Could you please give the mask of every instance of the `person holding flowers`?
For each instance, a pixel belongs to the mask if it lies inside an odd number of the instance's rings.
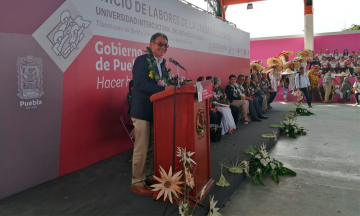
[[[171,73],[165,66],[165,60],[163,57],[166,53],[168,49],[168,39],[166,35],[161,33],[157,33],[151,36],[149,47],[146,48],[146,54],[140,56],[135,60],[132,73],[133,75],[133,86],[130,113],[133,122],[135,135],[136,139],[134,145],[132,163],[132,169],[131,188],[132,192],[144,195],[150,195],[154,192],[145,184],[153,180],[153,142],[153,128],[152,124],[153,120],[153,105],[149,98],[154,94],[163,91],[167,88],[171,88]]]

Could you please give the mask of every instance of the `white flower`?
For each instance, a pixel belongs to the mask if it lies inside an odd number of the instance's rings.
[[[296,134],[298,132],[296,128],[294,131]]]
[[[289,134],[286,135],[289,136]]]
[[[272,158],[270,158],[270,162],[273,162],[274,159]]]
[[[261,159],[261,157],[258,153],[256,156],[255,154],[255,158],[260,159]]]
[[[274,163],[270,163],[271,168],[274,169],[276,167]]]
[[[259,167],[257,170],[258,173],[261,173],[261,169]]]
[[[268,163],[265,159],[261,159],[260,162],[261,162],[263,166],[267,166]]]
[[[268,157],[268,153],[265,151],[261,151],[262,156],[263,158],[267,158]]]
[[[195,152],[186,151],[186,147],[185,149],[180,147],[176,147],[178,148],[177,152],[177,156],[181,158],[179,161],[183,161],[184,164],[188,163],[191,166],[196,163],[195,161],[191,159],[191,156],[195,154]]]
[[[289,131],[287,128],[286,130],[287,134]]]
[[[269,163],[270,161],[270,159],[268,158],[266,158],[266,163]]]

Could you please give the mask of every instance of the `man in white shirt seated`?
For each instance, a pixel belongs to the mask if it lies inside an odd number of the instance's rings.
[[[304,67],[300,67],[299,71],[301,72],[297,74],[295,78],[295,82],[296,88],[301,90],[303,93],[306,99],[307,103],[310,109],[312,107],[311,104],[310,98],[309,96],[308,89],[310,86],[310,82],[307,75],[304,72]]]
[[[325,92],[324,103],[330,103],[329,99],[331,92],[332,89],[331,88],[334,81],[338,86],[339,84],[335,78],[335,70],[333,69],[331,69],[331,71],[326,73],[324,77],[323,82],[322,84]]]

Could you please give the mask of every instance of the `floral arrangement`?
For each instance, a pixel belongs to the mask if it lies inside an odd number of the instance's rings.
[[[220,87],[213,87],[212,89],[213,93],[213,97],[211,99],[212,102],[216,102],[220,103],[220,101],[227,101],[227,97],[225,93],[224,95],[223,89]]]
[[[146,47],[146,51],[145,49],[144,52],[150,55],[149,56],[147,59],[148,65],[148,70],[149,72],[148,77],[151,79],[156,81],[157,83],[157,85],[162,86],[173,85],[172,78],[173,80],[173,77],[171,73],[171,69],[167,69],[164,65],[162,73],[167,75],[162,77],[164,78],[161,78],[159,74],[156,71],[157,64],[156,59],[152,56],[152,52],[150,48],[151,47]],[[167,63],[166,62],[166,59],[163,59],[163,64]]]
[[[256,92],[254,88],[249,84],[245,84],[245,88],[244,86],[246,93],[245,94],[249,97],[250,97],[254,96],[255,92]]]
[[[160,167],[160,173],[161,177],[153,176],[160,184],[155,184],[150,186],[155,189],[151,191],[160,191],[156,199],[157,200],[162,196],[164,196],[164,202],[168,196],[170,203],[173,203],[172,197],[174,197],[178,206],[180,216],[192,216],[197,204],[196,202],[194,207],[190,206],[190,192],[195,186],[195,178],[192,171],[195,169],[196,163],[191,157],[196,153],[194,152],[186,151],[186,148],[177,147],[177,154],[176,156],[180,158],[179,162],[182,162],[182,170],[173,175],[172,174],[172,170],[171,166],[168,175],[162,167]],[[210,206],[209,215],[217,215],[221,216],[221,214],[217,212],[220,209],[215,207],[217,202],[218,201],[214,201],[214,197],[210,197]],[[206,184],[202,189],[200,195],[200,201],[204,195],[206,188]],[[184,172],[184,176],[183,177],[182,172]]]
[[[293,95],[297,97],[297,103],[295,103],[296,106],[289,109],[292,111],[296,114],[302,116],[309,116],[314,114],[304,107],[302,103],[303,95],[302,91],[299,89],[296,91],[292,92]]]
[[[307,134],[306,130],[304,127],[300,127],[298,123],[296,122],[296,118],[292,115],[285,117],[285,121],[284,119],[279,125],[273,124],[269,126],[272,127],[282,128],[282,133],[292,138],[297,138],[297,136],[298,134],[305,135]]]
[[[279,183],[280,180],[279,177],[285,175],[296,176],[295,172],[283,166],[283,163],[269,156],[268,152],[266,150],[266,146],[263,144],[260,148],[254,145],[249,147],[248,148],[248,149],[244,152],[253,156],[255,156],[250,159],[249,163],[249,167],[250,175],[253,176],[253,181],[255,185],[259,184],[264,185],[263,182],[263,178],[264,174],[268,173],[271,174],[271,177],[274,182]]]

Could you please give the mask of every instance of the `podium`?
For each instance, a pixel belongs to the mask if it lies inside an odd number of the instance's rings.
[[[206,197],[215,183],[211,178],[210,155],[210,139],[209,116],[209,100],[204,100],[198,103],[196,86],[184,86],[180,89],[176,89],[176,119],[175,152],[178,147],[186,148],[186,151],[196,152],[191,158],[196,162],[194,175],[195,181],[195,186],[190,192],[190,198],[194,200],[199,200],[201,191],[206,184],[206,189],[202,199]],[[174,101],[174,89],[169,89],[162,92],[152,95],[150,99],[153,103],[154,125],[154,167],[156,176],[160,176],[159,167],[162,166],[167,173],[172,166],[173,158],[173,123]],[[175,155],[175,173],[183,169],[183,163],[178,161],[181,159]],[[156,198],[159,193],[154,193],[153,197]],[[181,173],[184,175],[184,171]]]

